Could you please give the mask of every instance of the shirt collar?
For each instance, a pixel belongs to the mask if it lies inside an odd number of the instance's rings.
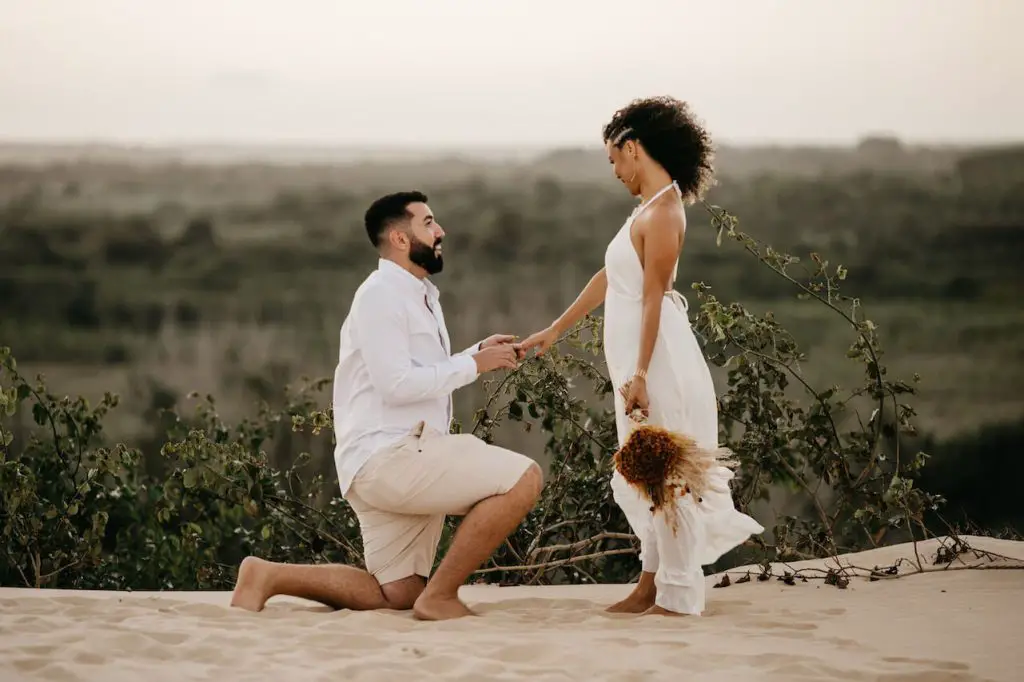
[[[427,295],[434,299],[438,298],[439,292],[436,286],[427,278],[420,279],[401,266],[388,259],[380,258],[378,262],[378,270],[386,276],[411,292],[419,294]]]

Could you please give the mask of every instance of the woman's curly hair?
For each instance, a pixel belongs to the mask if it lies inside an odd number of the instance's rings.
[[[635,100],[616,112],[603,131],[603,142],[612,141],[619,149],[629,139],[637,140],[654,160],[659,163],[678,185],[684,197],[691,201],[700,200],[713,183],[714,170],[713,163],[714,151],[710,135],[693,113],[687,103],[668,96],[661,96]]]

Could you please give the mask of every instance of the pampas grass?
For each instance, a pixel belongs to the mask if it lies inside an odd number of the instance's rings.
[[[615,466],[624,479],[650,501],[652,512],[667,511],[669,520],[675,519],[675,502],[678,497],[692,495],[695,503],[700,504],[705,492],[711,490],[718,491],[709,474],[714,467],[721,466],[733,469],[736,465],[732,451],[725,447],[701,448],[690,436],[641,422],[639,415],[630,415],[636,425],[624,444],[614,455]]]

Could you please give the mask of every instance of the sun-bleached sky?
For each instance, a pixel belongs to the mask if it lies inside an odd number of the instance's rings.
[[[635,96],[666,93],[689,100],[719,138],[735,142],[850,142],[867,133],[893,133],[908,141],[1000,141],[1024,139],[1024,0],[377,0],[0,0],[0,139],[150,142],[251,142],[429,146],[594,144],[611,113]]]

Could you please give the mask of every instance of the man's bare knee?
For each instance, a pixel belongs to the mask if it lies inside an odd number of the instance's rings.
[[[396,610],[407,610],[412,608],[416,600],[423,591],[426,584],[426,579],[418,575],[414,575],[381,585],[381,591],[388,608]]]

